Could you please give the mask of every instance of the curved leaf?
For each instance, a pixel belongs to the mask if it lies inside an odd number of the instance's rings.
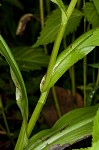
[[[22,147],[23,145],[23,148],[25,143],[24,140],[27,141],[27,137],[26,130],[27,126],[28,114],[28,101],[27,94],[24,82],[18,66],[8,46],[0,34],[0,51],[1,55],[3,55],[8,63],[10,67],[12,79],[16,87],[16,97],[17,103],[21,111],[23,119],[22,127],[19,135],[20,141],[18,138],[18,141],[16,145],[16,148],[14,149],[18,149],[20,150]]]
[[[72,144],[78,140],[88,135],[91,135],[92,131],[93,121],[95,115],[98,108],[98,105],[95,105],[97,106],[83,108],[77,109],[70,112],[66,114],[58,120],[54,126],[50,129],[45,130],[38,133],[31,138],[30,139],[28,145],[25,149],[26,150],[48,150],[51,146],[56,144],[63,145],[67,143]]]
[[[54,66],[51,79],[46,90],[53,86],[60,77],[75,63],[79,60],[83,58],[85,56],[95,48],[95,46],[99,46],[99,28],[94,28],[96,29],[93,29],[86,33],[81,36],[76,40],[66,49],[58,56],[55,66]],[[41,83],[42,87],[41,85],[41,92],[42,90],[43,85]]]

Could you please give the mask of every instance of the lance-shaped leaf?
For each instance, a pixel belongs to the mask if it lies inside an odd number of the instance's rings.
[[[90,107],[89,107],[77,109],[70,112],[61,117],[51,129],[47,129],[38,133],[31,138],[30,139],[28,145],[25,150],[47,150],[53,146],[54,145],[59,145],[61,146],[65,144],[72,144],[78,140],[79,140],[87,136],[92,134],[92,129],[94,117],[98,108],[98,105]]]
[[[26,130],[27,126],[28,114],[28,102],[26,90],[23,79],[17,64],[8,46],[0,34],[0,51],[1,55],[3,55],[8,63],[10,67],[11,73],[12,78],[14,83],[16,87],[16,97],[17,103],[21,111],[23,119],[22,127],[20,133],[18,141],[16,145],[16,146],[15,150],[21,150],[22,146],[23,148],[24,146],[27,142],[27,135]],[[26,142],[26,143],[24,142],[25,140]]]
[[[99,46],[99,28],[94,28],[96,29],[93,29],[88,32],[87,32],[81,36],[76,40],[66,49],[58,56],[55,66],[54,66],[51,79],[46,90],[47,90],[54,85],[59,78],[75,63],[79,60],[83,58],[85,56],[95,48],[95,46]],[[41,90],[42,92],[42,88],[43,84],[41,84]],[[43,81],[44,83],[44,78]]]

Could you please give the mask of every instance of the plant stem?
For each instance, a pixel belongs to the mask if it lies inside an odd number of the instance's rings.
[[[67,17],[66,23],[65,24],[61,24],[60,28],[55,41],[53,48],[52,53],[49,64],[46,76],[45,82],[42,88],[41,89],[42,94],[41,95],[39,100],[33,113],[28,124],[27,132],[27,136],[29,137],[33,129],[38,118],[44,104],[45,104],[47,96],[49,92],[49,90],[46,90],[48,84],[49,84],[51,77],[52,71],[56,61],[56,59],[60,45],[64,34],[65,28],[67,24],[68,20],[72,13],[76,4],[77,0],[71,0],[71,2],[68,8],[66,13]]]
[[[66,20],[65,24],[61,24],[60,28],[55,41],[54,44],[50,60],[46,76],[44,85],[43,86],[41,89],[41,93],[42,92],[46,91],[48,85],[50,81],[54,65],[55,65],[56,60],[60,45],[63,37],[66,26],[71,15],[77,2],[77,0],[71,0],[71,1],[66,12],[67,19]]]
[[[43,4],[43,0],[39,0],[40,8],[40,12],[41,24],[41,28],[43,28],[44,24],[44,9]]]
[[[12,144],[15,145],[13,139],[12,140],[10,131],[6,117],[4,110],[2,100],[0,96],[0,106],[3,117],[4,123],[7,131],[7,135],[9,138]]]
[[[59,118],[63,115],[61,115],[61,111],[59,105],[59,104],[56,93],[55,86],[54,87],[53,85],[52,90],[53,95],[56,108]]]
[[[42,109],[44,105],[49,92],[50,91],[47,91],[42,93],[38,102],[31,117],[28,124],[27,131],[27,136],[29,137],[34,127],[37,120]]]
[[[49,13],[51,9],[50,6],[50,0],[46,0],[46,3],[47,13]]]
[[[96,87],[97,86],[99,85],[99,67],[98,70],[96,83]]]
[[[43,28],[44,24],[44,9],[43,0],[39,0],[40,8],[40,14],[41,26],[41,30]],[[44,46],[44,50],[47,55],[47,48],[48,47]]]
[[[87,57],[86,55],[83,59],[83,74],[84,88],[84,106],[86,106],[86,90],[87,76]],[[84,32],[86,32],[86,19],[84,17]],[[85,4],[85,0],[83,0],[83,7]]]
[[[84,106],[86,106],[86,89],[87,77],[86,79],[87,71],[87,66],[86,68],[87,64],[87,59],[86,55],[83,59],[83,72],[84,84]]]

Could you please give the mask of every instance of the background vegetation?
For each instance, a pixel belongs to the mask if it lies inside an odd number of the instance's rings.
[[[5,0],[0,1],[0,31],[2,36],[10,48],[13,55],[21,71],[26,87],[28,97],[29,109],[29,119],[37,103],[40,96],[40,85],[42,77],[44,76],[47,70],[48,65],[53,47],[53,44],[56,39],[59,28],[61,24],[61,12],[57,5],[49,0],[45,1],[41,0],[37,1],[29,0],[31,1]],[[98,90],[99,86],[99,52],[97,46],[92,52],[79,61],[74,65],[67,70],[60,78],[50,92],[46,103],[32,132],[31,137],[35,134],[38,133],[38,137],[42,138],[42,134],[38,132],[42,130],[48,128],[52,127],[58,118],[59,118],[64,114],[70,111],[70,115],[75,117],[77,113],[75,110],[72,115],[72,110],[76,108],[87,106],[92,106],[98,103],[99,97]],[[21,126],[22,121],[22,117],[19,109],[16,104],[15,97],[15,86],[11,78],[9,66],[4,57],[0,54],[0,139],[2,139],[0,142],[0,149],[13,149],[17,140]],[[90,0],[83,1],[79,0],[76,5],[75,9],[69,19],[61,44],[59,51],[59,54],[71,44],[76,39],[84,33],[91,29],[99,26],[99,2]],[[44,133],[44,135],[50,135],[54,130],[58,132],[63,129],[58,128],[57,124],[48,132]],[[89,114],[88,118],[95,116],[97,106],[94,108],[93,106],[93,113],[92,115],[89,108],[88,110]],[[64,1],[66,11],[70,2],[71,1]],[[88,132],[85,139],[91,135],[91,131]],[[91,145],[90,142],[87,146],[83,144],[81,147],[86,147]],[[84,111],[87,118],[87,112],[86,107]],[[32,140],[37,141],[36,137],[34,136]],[[64,119],[60,120],[60,124]],[[75,125],[75,122],[70,123]],[[57,104],[57,98],[59,102]],[[83,128],[79,129],[83,131]],[[81,140],[81,137],[77,138]],[[80,112],[79,110],[79,115],[81,115]],[[76,58],[76,55],[73,56]],[[66,148],[66,146],[63,147]]]

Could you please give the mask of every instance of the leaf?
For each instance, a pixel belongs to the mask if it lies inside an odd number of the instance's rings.
[[[26,150],[48,150],[51,146],[56,144],[61,145],[63,145],[67,143],[70,144],[72,144],[78,140],[88,135],[91,135],[92,131],[93,121],[95,115],[98,108],[98,105],[90,107],[89,107],[77,109],[70,112],[61,117],[51,129],[47,129],[38,133],[32,137],[30,139],[28,145],[25,149]]]
[[[28,22],[33,18],[33,14],[29,13],[28,13],[24,15],[20,18],[16,32],[16,35],[21,35],[24,31]]]
[[[99,141],[99,108],[97,112],[97,113],[94,119],[94,122],[92,136],[92,144],[98,141]]]
[[[96,100],[93,99],[96,93],[99,88],[99,86],[95,86],[89,94],[86,101],[86,106],[90,106],[94,104]]]
[[[99,63],[95,63],[94,64],[90,64],[88,65],[94,68],[97,68],[98,70],[99,66]]]
[[[41,69],[41,67],[47,67],[49,60],[49,56],[43,52],[43,49],[39,48],[33,49],[35,48],[29,47],[18,47],[16,48],[12,51],[15,58],[21,69],[26,71],[33,70]]]
[[[66,24],[66,20],[68,19],[66,13],[65,7],[62,1],[63,0],[50,0],[55,3],[59,6],[59,7],[61,11],[62,14],[61,17],[62,18],[61,21],[62,19],[61,24]]]
[[[48,43],[52,43],[55,39],[57,34],[60,27],[61,21],[61,13],[60,9],[57,9],[53,11],[48,17],[45,23],[45,25],[42,30],[39,37],[38,38],[37,42],[33,45],[33,47],[37,47],[41,45],[47,45]],[[83,16],[83,15],[84,14],[79,11],[75,9],[74,10],[67,24],[66,31],[65,30],[65,35],[67,35],[74,32],[77,28],[79,25],[80,21]],[[67,10],[67,5],[66,8]]]
[[[83,58],[85,56],[95,48],[95,46],[99,46],[99,28],[94,28],[96,29],[93,29],[88,32],[87,32],[81,36],[76,40],[66,49],[62,52],[61,53],[58,57],[55,65],[53,69],[52,76],[50,81],[46,90],[47,90],[54,85],[59,78],[75,63],[79,60]],[[43,93],[42,88],[43,90],[43,84],[42,84],[41,85],[41,90]],[[41,80],[41,84],[42,82]],[[44,78],[43,79],[44,81]]]
[[[93,0],[93,2],[95,6],[99,16],[99,0]]]
[[[90,23],[91,23],[93,27],[95,27],[99,26],[99,15],[93,3],[91,2],[87,2],[86,4],[85,2],[84,12],[85,16]]]
[[[12,79],[16,87],[16,98],[17,102],[22,114],[23,120],[22,127],[19,135],[20,141],[18,138],[18,141],[16,145],[17,148],[15,149],[21,150],[21,149],[23,145],[23,148],[25,143],[23,143],[25,139],[26,142],[27,140],[27,135],[26,131],[28,116],[28,101],[25,85],[21,74],[17,64],[8,46],[0,34],[0,51],[1,55],[3,55],[8,63],[10,67]]]
[[[23,6],[19,0],[6,0],[7,2],[16,7],[22,10],[24,9]]]

